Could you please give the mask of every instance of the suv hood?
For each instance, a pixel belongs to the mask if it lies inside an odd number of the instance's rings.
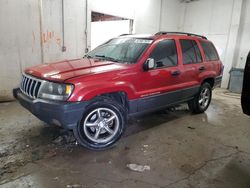
[[[84,59],[67,60],[54,63],[49,63],[43,64],[29,68],[25,70],[25,73],[42,79],[56,81],[60,81],[58,82],[64,81],[71,78],[81,76],[92,74],[97,74],[99,73],[112,71],[120,69],[124,69],[124,64],[119,64],[109,61],[102,60],[98,60],[83,58]]]

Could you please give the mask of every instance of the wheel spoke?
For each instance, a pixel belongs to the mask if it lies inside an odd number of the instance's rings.
[[[114,118],[115,120],[115,116],[113,116],[109,117],[106,121],[108,123],[112,121]]]
[[[88,127],[96,127],[98,125],[95,121],[94,123],[86,123],[85,125]]]
[[[101,110],[99,109],[97,109],[97,114],[98,118],[101,118]]]
[[[100,135],[101,129],[99,129],[101,128],[97,129],[95,134],[94,137],[96,139],[98,139],[99,135]]]
[[[203,100],[202,105],[203,109],[206,105],[204,104],[206,104],[206,100]]]
[[[202,97],[199,101],[199,104],[202,104],[203,100],[203,99]]]
[[[207,89],[206,88],[205,93],[206,96],[209,95],[209,90]]]
[[[111,134],[113,134],[115,132],[107,126],[104,126],[105,130],[109,132]]]

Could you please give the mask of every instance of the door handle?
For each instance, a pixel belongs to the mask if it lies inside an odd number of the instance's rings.
[[[182,73],[178,70],[176,71],[171,72],[172,77],[173,76],[177,76],[181,74]]]
[[[201,71],[203,71],[207,69],[203,66],[202,66],[198,69]]]

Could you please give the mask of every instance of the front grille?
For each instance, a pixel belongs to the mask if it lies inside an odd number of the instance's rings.
[[[41,81],[37,79],[26,75],[22,75],[22,80],[20,86],[21,91],[25,94],[33,98],[37,98],[40,87],[42,82]]]

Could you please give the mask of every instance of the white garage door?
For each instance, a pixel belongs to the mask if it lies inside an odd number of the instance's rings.
[[[95,22],[91,22],[91,49],[93,49],[103,43],[110,39],[118,36],[122,34],[128,34],[130,31],[130,20],[117,20],[115,21],[105,21]]]

